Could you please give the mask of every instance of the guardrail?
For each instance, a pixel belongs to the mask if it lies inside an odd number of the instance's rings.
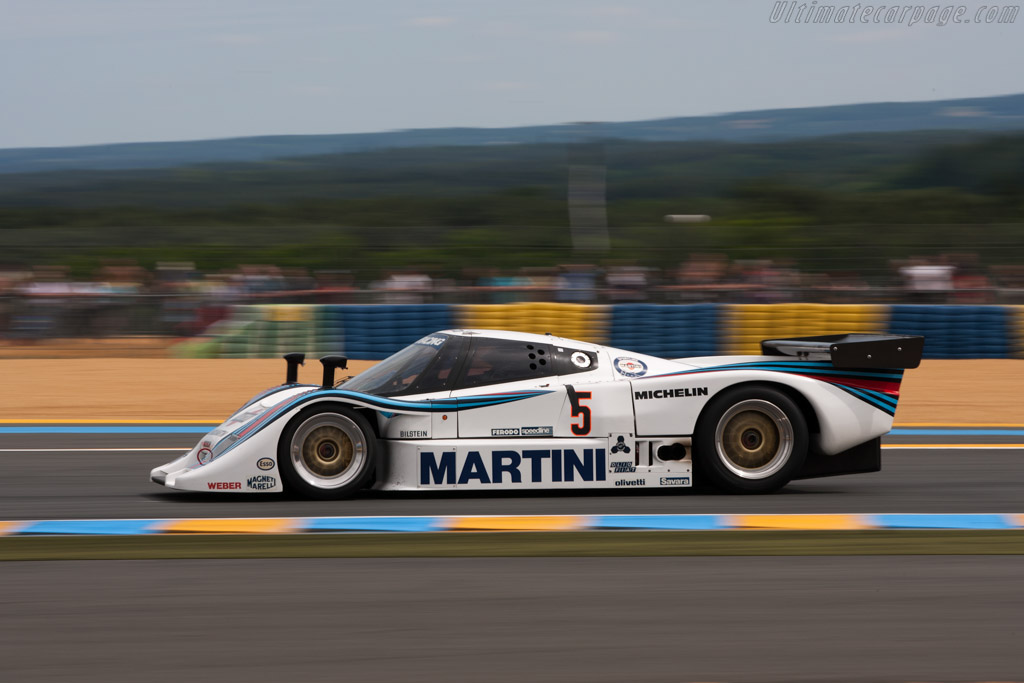
[[[379,360],[432,331],[454,327],[501,329],[543,333],[590,341],[663,357],[759,353],[761,339],[854,332],[925,335],[924,358],[993,358],[1024,357],[1024,306],[851,305],[847,304],[619,304],[604,306],[580,304],[532,302],[509,304],[315,305],[293,304],[246,305],[234,307],[229,318],[213,325],[206,334],[178,345],[174,350],[179,356],[238,358],[273,357],[292,350],[312,354],[343,353],[354,359]]]

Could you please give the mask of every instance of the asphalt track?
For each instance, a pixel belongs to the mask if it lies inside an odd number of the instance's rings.
[[[148,471],[191,447],[200,436],[184,427],[161,427],[173,433],[142,433],[144,426],[117,433],[12,433],[10,426],[0,433],[0,520],[120,518],[264,517],[368,515],[583,514],[736,513],[1005,513],[1022,511],[1021,492],[1024,481],[1024,432],[1019,429],[975,429],[899,431],[886,439],[882,472],[795,482],[778,493],[766,496],[728,496],[698,488],[693,490],[454,493],[401,493],[367,492],[349,501],[304,501],[280,494],[219,494],[175,492],[148,482]]]
[[[787,681],[1021,681],[1024,674],[1019,638],[1024,622],[1024,556],[886,556],[825,557],[462,558],[0,562],[0,681],[360,680],[530,681]],[[698,489],[681,491],[478,493],[366,493],[350,501],[308,502],[281,495],[193,494],[167,490],[148,481],[148,471],[190,447],[199,436],[186,430],[167,433],[19,433],[0,430],[0,520],[46,519],[490,514],[1020,512],[1024,462],[1021,434],[896,434],[889,438],[880,473],[797,482],[770,496],[725,496]]]
[[[602,558],[201,560],[0,563],[0,681],[25,681],[323,681],[665,681],[800,682],[1019,681],[1024,679],[1020,640],[1024,611],[1023,556],[891,556],[883,557]]]

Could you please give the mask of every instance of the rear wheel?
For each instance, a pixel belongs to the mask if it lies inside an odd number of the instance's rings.
[[[337,499],[349,497],[369,484],[374,468],[377,449],[377,440],[365,417],[350,408],[336,405],[313,406],[299,413],[284,430],[278,448],[278,456],[282,475],[289,487],[308,497],[324,499]]]
[[[760,493],[774,491],[786,485],[801,468],[806,457],[808,438],[806,420],[795,403],[783,393],[770,387],[750,386],[724,392],[709,403],[701,417],[695,437],[695,465],[700,473],[721,489],[736,493]]]

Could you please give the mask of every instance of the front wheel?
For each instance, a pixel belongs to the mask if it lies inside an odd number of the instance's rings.
[[[792,399],[774,388],[753,386],[724,392],[710,401],[698,423],[694,446],[695,467],[717,487],[733,493],[764,493],[783,488],[803,466],[808,446],[808,436],[806,420]]]
[[[284,430],[278,448],[278,458],[283,477],[289,487],[308,497],[323,499],[337,499],[349,497],[367,485],[374,471],[377,448],[376,438],[368,422],[361,414],[347,407],[335,405],[323,405],[309,408],[299,413]]]

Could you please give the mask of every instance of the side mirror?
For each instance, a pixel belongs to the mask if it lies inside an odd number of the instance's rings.
[[[298,366],[304,364],[305,354],[303,353],[287,353],[283,357],[287,364],[286,379],[284,384],[293,384],[297,383]]]
[[[347,369],[347,357],[343,356],[331,356],[323,356],[320,361],[323,366],[323,371],[322,388],[332,388],[334,384],[335,369]]]

